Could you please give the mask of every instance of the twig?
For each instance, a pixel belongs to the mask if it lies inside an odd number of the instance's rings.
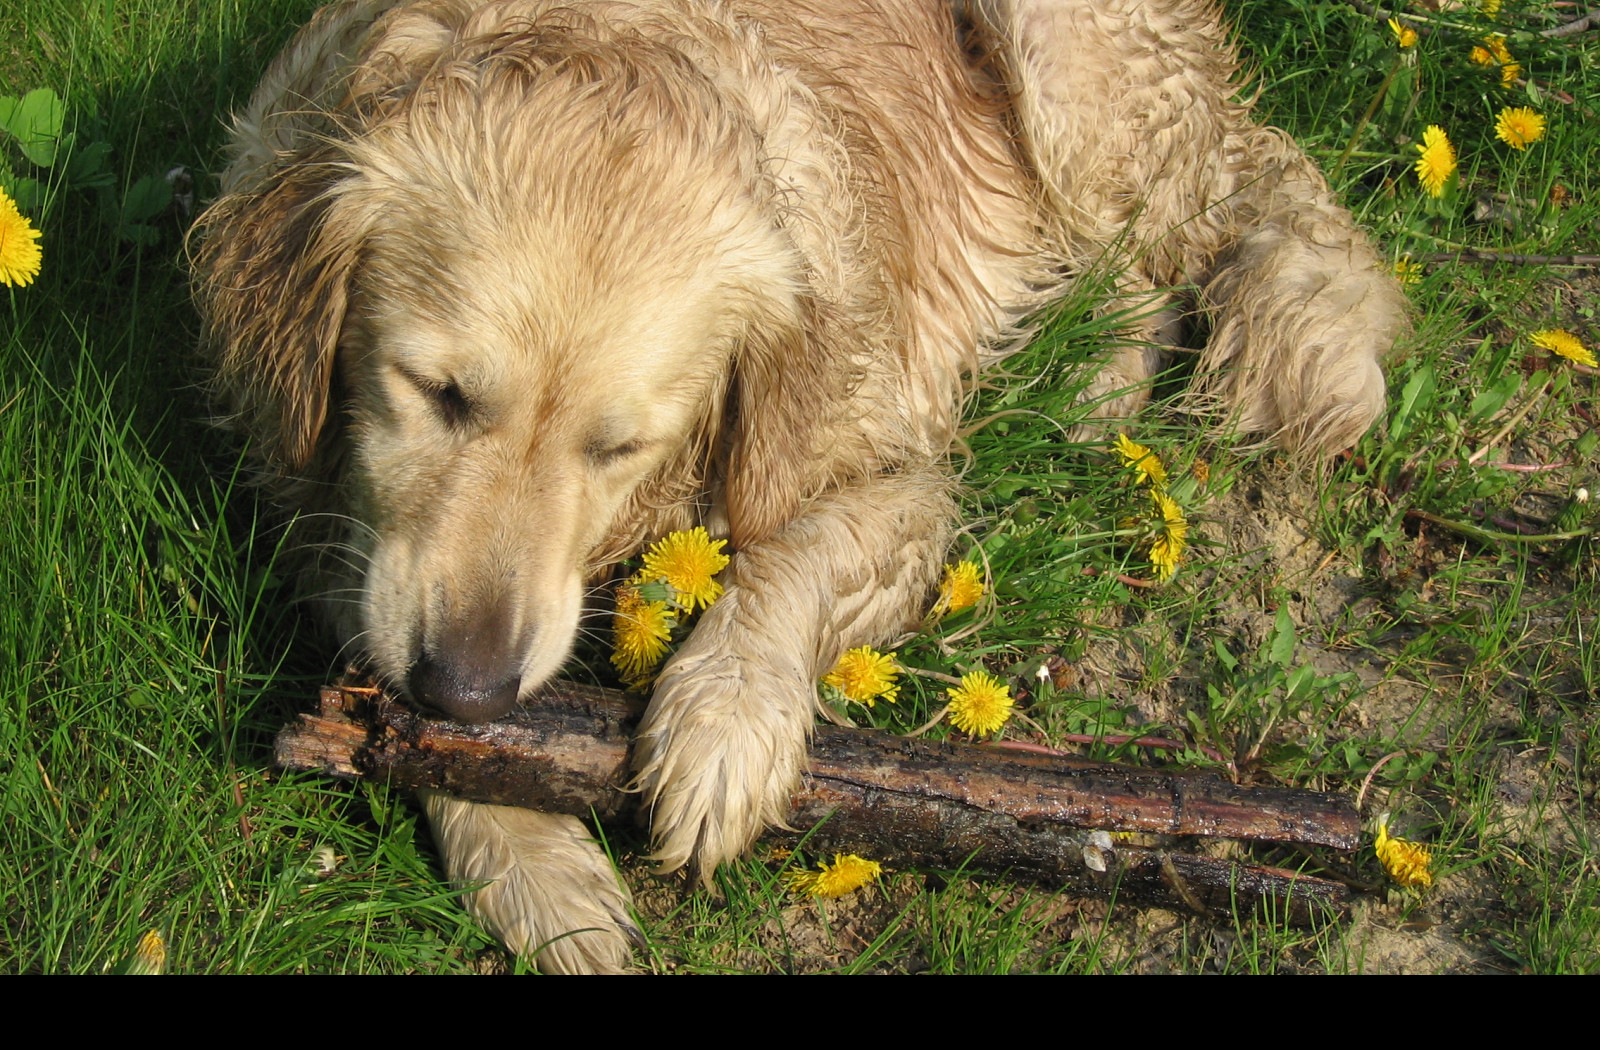
[[[63,807],[58,794],[45,767],[40,759],[35,756],[35,764],[50,798],[58,810],[64,812]]]
[[[1433,15],[1421,14],[1414,11],[1390,11],[1364,0],[1345,0],[1352,8],[1380,22],[1403,16],[1406,22],[1419,24],[1425,28],[1440,27],[1453,29],[1470,34],[1484,33],[1484,27],[1446,20]],[[1543,38],[1552,39],[1576,35],[1600,24],[1600,14],[1591,12],[1558,26],[1539,31],[1537,35]]]
[[[1409,753],[1405,750],[1401,750],[1389,753],[1376,762],[1365,777],[1359,790],[1355,803],[1356,810],[1360,814],[1365,795],[1373,778],[1380,769],[1391,760],[1401,755]]]
[[[1013,710],[1012,717],[1019,722],[1031,728],[1042,737],[1047,736],[1046,730],[1036,721],[1023,712],[1017,710]],[[1001,743],[998,739],[989,741],[991,743]]]
[[[1523,544],[1565,541],[1592,535],[1592,528],[1566,532],[1532,535],[1524,535],[1494,531],[1441,517],[1413,508],[1405,512],[1406,517],[1434,524],[1485,543],[1518,543]]]
[[[1490,250],[1486,249],[1466,249],[1454,252],[1425,253],[1417,258],[1424,262],[1437,264],[1444,263],[1476,262],[1493,263],[1500,262],[1523,265],[1545,265],[1590,268],[1600,266],[1600,255],[1586,254],[1540,254]]]
[[[915,667],[901,666],[900,670],[904,673],[940,681],[950,685],[960,686],[961,678],[934,671]]]
[[[910,738],[919,738],[925,734],[941,722],[945,717],[950,708],[950,704],[946,704],[937,711],[929,721],[904,735]]]
[[[214,687],[217,711],[219,737],[227,746],[226,765],[231,784],[233,798],[238,811],[238,822],[242,838],[247,845],[252,840],[253,828],[245,802],[240,775],[236,767],[233,756],[232,735],[228,728],[226,704],[226,659],[225,654],[214,676]],[[204,645],[209,645],[212,635],[209,630]]]
[[[1481,464],[1485,467],[1514,472],[1535,473],[1561,469],[1569,465],[1567,459],[1552,463],[1544,464],[1522,464],[1493,461]],[[1439,463],[1440,470],[1451,468],[1461,465],[1461,460],[1444,460]]]
[[[1152,588],[1157,585],[1156,581],[1137,578],[1124,573],[1116,573],[1116,579],[1124,584],[1138,588]],[[1105,574],[1101,570],[1093,566],[1084,566],[1081,575],[1096,576]]]
[[[1544,464],[1520,464],[1497,462],[1491,462],[1483,465],[1499,469],[1514,472],[1520,472],[1533,473],[1560,469],[1568,466],[1568,461],[1563,460],[1554,463]]]
[[[1548,39],[1555,39],[1579,34],[1600,25],[1600,13],[1591,12],[1558,26],[1541,31],[1536,35]]]
[[[1526,525],[1516,522],[1502,515],[1497,514],[1489,517],[1493,524],[1514,533],[1524,535],[1535,532],[1540,526]]]
[[[1413,231],[1413,237],[1423,239],[1442,246],[1452,252],[1458,253],[1463,252],[1470,253],[1478,250],[1472,245],[1451,240],[1426,231]],[[1534,244],[1534,238],[1529,237],[1520,244]],[[1423,255],[1413,255],[1413,258],[1427,258]]]
[[[1448,28],[1471,34],[1478,34],[1483,31],[1482,27],[1452,21],[1433,15],[1426,15],[1411,11],[1390,11],[1362,0],[1346,0],[1349,6],[1381,23],[1391,18],[1399,18],[1403,16],[1406,22],[1420,27],[1422,32],[1432,32],[1435,27]]]
[[[1467,458],[1467,464],[1473,465],[1486,456],[1491,449],[1508,435],[1514,427],[1520,423],[1549,390],[1553,382],[1553,377],[1545,381],[1540,390],[1528,397],[1493,437]]]

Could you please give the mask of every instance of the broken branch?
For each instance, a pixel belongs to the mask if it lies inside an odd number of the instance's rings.
[[[951,742],[929,742],[879,732],[818,726],[808,773],[792,800],[790,827],[810,830],[808,846],[864,852],[892,865],[977,869],[1088,893],[1174,906],[1229,910],[1236,903],[1273,902],[1299,921],[1347,901],[1343,885],[1280,870],[1112,841],[1112,833],[1233,838],[1354,848],[1361,841],[1359,819],[1347,799],[1317,792],[1236,785],[1210,775],[1126,767],[1072,756],[1009,752]],[[322,709],[280,732],[276,760],[286,768],[384,780],[405,788],[441,788],[469,799],[615,820],[637,816],[638,796],[629,790],[631,737],[644,705],[622,693],[557,682],[499,723],[468,725],[425,718],[380,694],[329,687],[322,691]]]

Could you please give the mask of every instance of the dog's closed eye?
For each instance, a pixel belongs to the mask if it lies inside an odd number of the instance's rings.
[[[452,429],[461,427],[470,420],[475,408],[474,402],[463,390],[459,383],[452,379],[429,377],[402,367],[399,372],[411,385],[429,401],[441,420]]]
[[[610,434],[594,437],[584,445],[583,453],[595,467],[606,467],[614,465],[643,451],[646,446],[645,442],[637,438],[618,442]]]

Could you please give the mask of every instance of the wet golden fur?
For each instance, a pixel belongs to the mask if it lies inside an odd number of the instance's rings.
[[[661,674],[636,748],[662,865],[711,870],[779,818],[802,767],[818,676],[845,647],[886,639],[921,616],[955,515],[945,459],[967,380],[1015,343],[1017,323],[1114,246],[1128,251],[1127,295],[1159,304],[1157,289],[1192,283],[1213,321],[1195,396],[1229,409],[1233,425],[1305,452],[1336,450],[1357,438],[1382,406],[1381,356],[1404,325],[1401,295],[1311,165],[1283,133],[1255,126],[1234,99],[1233,60],[1215,11],[1205,0],[988,0],[963,12],[995,58],[974,71],[947,6],[934,0],[619,0],[559,4],[542,0],[347,0],[324,9],[279,58],[236,123],[233,159],[197,239],[197,284],[219,393],[290,505],[338,523],[313,581],[338,635],[390,682],[460,717],[492,717],[558,670],[579,628],[586,582],[664,531],[703,522],[733,541],[726,592]],[[423,797],[453,879],[485,882],[468,903],[501,938],[553,970],[619,969],[627,964],[627,894],[576,819],[466,803],[432,792]],[[1137,341],[1113,353],[1095,386],[1113,414],[1135,409],[1160,355]],[[1152,341],[1171,332],[1169,308],[1131,334]]]

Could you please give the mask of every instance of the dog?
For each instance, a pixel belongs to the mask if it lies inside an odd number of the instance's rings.
[[[306,589],[321,596],[337,639],[413,700],[461,720],[495,719],[557,672],[580,630],[587,586],[657,536],[701,523],[732,542],[725,592],[661,672],[637,740],[636,767],[661,867],[709,873],[781,819],[804,767],[819,675],[848,647],[881,642],[919,620],[932,595],[957,516],[946,458],[971,379],[1025,338],[1027,319],[1081,273],[1119,258],[1121,301],[1140,304],[1124,345],[1109,352],[1087,393],[1108,419],[1136,411],[1182,309],[1203,309],[1211,324],[1189,396],[1226,410],[1228,427],[1311,457],[1348,447],[1383,407],[1381,359],[1408,324],[1400,288],[1301,150],[1237,101],[1236,58],[1211,0],[740,0],[344,0],[321,10],[277,59],[236,121],[220,195],[197,225],[195,285],[216,392],[286,506],[326,529]],[[630,965],[629,893],[579,820],[423,793],[448,871],[483,924],[547,971],[618,971]]]

